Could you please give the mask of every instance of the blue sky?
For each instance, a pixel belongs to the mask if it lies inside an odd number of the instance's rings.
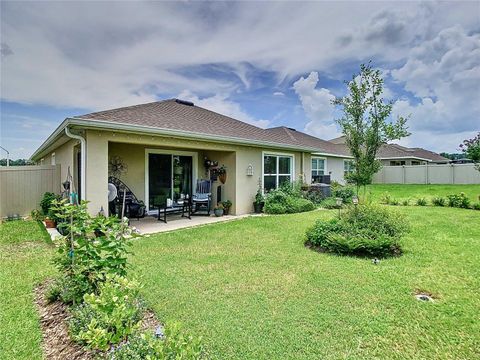
[[[193,100],[196,104],[262,127],[285,125],[328,140],[340,133],[333,120],[341,115],[330,104],[331,98],[345,94],[344,80],[350,79],[361,63],[370,60],[383,71],[386,83],[386,97],[394,102],[394,115],[411,115],[409,125],[412,135],[400,141],[403,145],[424,147],[436,151],[456,151],[459,142],[480,130],[480,2],[308,2],[283,3],[111,2],[2,2],[1,6],[1,107],[0,144],[10,150],[12,158],[28,157],[65,117],[100,110],[175,97]]]

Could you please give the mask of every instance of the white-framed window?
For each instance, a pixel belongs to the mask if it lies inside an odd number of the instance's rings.
[[[285,182],[291,182],[295,179],[293,178],[294,168],[294,159],[292,155],[285,154],[265,153],[263,155],[263,189],[267,192],[280,186]]]
[[[312,157],[311,162],[311,172],[312,178],[313,180],[314,176],[325,175],[326,173],[326,158],[316,157]]]
[[[345,176],[353,172],[355,167],[355,165],[354,160],[345,160],[343,161],[344,165],[344,176]]]
[[[51,156],[51,165],[56,165],[56,162],[55,153],[52,153]]]

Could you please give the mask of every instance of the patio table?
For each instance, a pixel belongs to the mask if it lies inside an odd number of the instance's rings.
[[[192,206],[190,202],[186,201],[182,203],[180,203],[180,204],[176,202],[169,206],[164,205],[159,207],[158,214],[158,220],[167,223],[167,214],[181,213],[182,217],[186,217],[191,220],[191,218]]]

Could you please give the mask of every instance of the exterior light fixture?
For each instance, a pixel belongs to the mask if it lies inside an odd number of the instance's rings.
[[[343,201],[343,199],[341,198],[336,198],[336,204],[338,208],[339,212],[339,218],[341,214],[341,208]]]
[[[251,164],[250,163],[247,167],[247,172],[246,170],[247,176],[253,176],[254,171],[253,170],[253,165]]]

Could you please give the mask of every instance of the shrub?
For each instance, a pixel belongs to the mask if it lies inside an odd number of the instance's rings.
[[[426,206],[427,204],[427,200],[424,198],[418,198],[416,201],[416,205],[419,206]]]
[[[373,205],[359,205],[356,207],[351,207],[342,213],[339,218],[335,218],[328,221],[318,220],[314,226],[306,231],[306,245],[317,247],[324,251],[342,254],[377,256],[379,257],[399,254],[401,251],[399,241],[401,237],[408,229],[405,219],[402,215],[385,208]]]
[[[84,303],[75,308],[72,312],[72,317],[69,323],[69,328],[72,335],[73,339],[93,349],[106,350],[113,344],[117,344],[123,340],[137,329],[143,316],[144,306],[138,295],[139,291],[139,284],[134,281],[130,281],[125,278],[118,276],[108,277],[107,280],[99,286],[98,294],[93,293],[84,295]]]
[[[60,196],[50,192],[45,192],[47,193],[44,193],[43,197],[40,203],[40,207],[42,208],[42,212],[44,216],[47,216],[52,215],[51,210],[53,206],[56,201],[60,200]]]
[[[444,207],[446,205],[446,201],[445,198],[441,197],[434,197],[432,200],[432,204],[435,206]]]
[[[337,209],[343,207],[338,205],[337,204],[336,199],[331,197],[323,200],[320,204],[320,206],[326,209]]]
[[[343,202],[347,204],[352,202],[352,199],[355,194],[355,191],[353,187],[349,186],[340,186],[342,187],[334,188],[333,191],[333,196],[337,198],[342,198]]]
[[[151,334],[135,334],[129,337],[128,341],[122,344],[117,347],[107,355],[107,359],[112,360],[132,360],[155,359],[201,359],[206,358],[206,353],[202,345],[201,338],[195,338],[182,332],[178,324],[167,324],[163,338],[156,337]]]
[[[282,186],[281,188],[273,190],[265,196],[265,201],[264,212],[271,214],[276,214],[295,213],[308,211],[312,210],[316,207],[310,200],[302,198],[300,195],[301,191],[296,189],[291,186]]]
[[[393,199],[390,201],[390,205],[397,206],[400,204],[399,200],[395,199]]]
[[[470,206],[470,202],[469,198],[465,195],[466,194],[462,192],[459,194],[453,194],[447,195],[448,206],[450,207],[469,208]]]
[[[391,200],[392,199],[390,194],[387,192],[385,192],[385,194],[384,192],[380,198],[380,201],[381,203],[386,205],[390,204]]]
[[[472,205],[472,209],[476,210],[480,210],[480,201],[479,203],[475,203]]]
[[[405,206],[409,206],[410,204],[410,200],[408,199],[406,199],[402,201],[402,205]]]

